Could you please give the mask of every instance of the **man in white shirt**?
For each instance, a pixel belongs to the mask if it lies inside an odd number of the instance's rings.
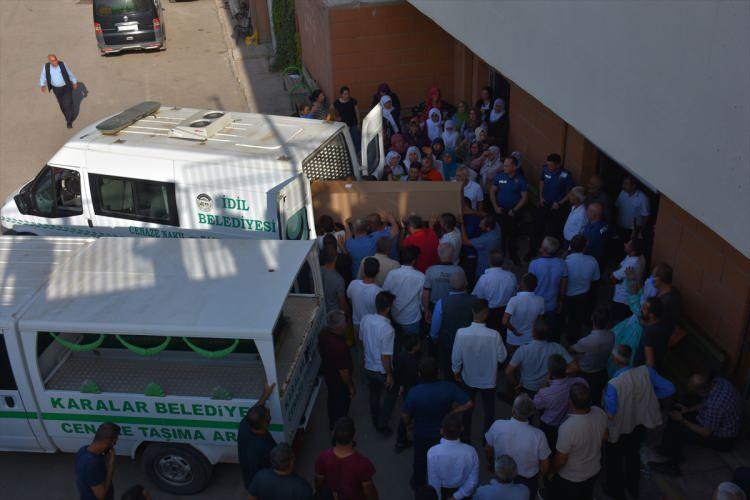
[[[472,210],[481,211],[482,209],[484,198],[484,194],[480,185],[475,181],[470,179],[470,172],[469,168],[462,166],[457,169],[456,174],[456,181],[462,183],[463,187],[463,197],[470,199],[470,205]]]
[[[502,321],[508,301],[516,294],[518,283],[516,275],[502,268],[506,259],[501,251],[496,250],[490,253],[490,267],[479,278],[472,293],[475,297],[487,300],[489,307],[489,314],[487,320],[488,327],[499,332],[504,335],[505,331]]]
[[[431,447],[427,453],[427,461],[428,483],[437,493],[439,499],[446,499],[450,498],[458,500],[471,497],[478,483],[479,469],[479,459],[475,448],[460,441],[462,430],[462,419],[457,413],[450,413],[443,418],[441,430],[442,437],[439,444]]]
[[[400,267],[400,263],[388,256],[391,254],[391,248],[394,243],[390,237],[386,236],[381,236],[376,243],[376,253],[371,257],[378,260],[379,264],[379,271],[375,279],[375,282],[378,286],[382,287],[388,274],[394,269]],[[364,278],[363,260],[359,268],[357,276],[358,280]]]
[[[395,297],[392,313],[393,318],[403,334],[410,335],[418,335],[420,330],[421,310],[421,298],[425,279],[425,275],[414,267],[418,256],[418,248],[411,246],[405,246],[401,252],[401,267],[391,271],[384,282],[383,289],[392,293]]]
[[[438,221],[440,225],[442,234],[439,240],[439,244],[449,244],[452,248],[452,256],[451,263],[458,266],[462,245],[462,236],[459,228],[458,230],[456,216],[450,213],[445,213],[440,216]],[[440,261],[443,262],[442,256]]]
[[[483,299],[477,299],[472,306],[473,321],[471,325],[457,331],[452,351],[452,368],[455,380],[459,383],[463,383],[464,389],[473,402],[478,392],[481,398],[484,414],[484,433],[495,419],[495,392],[497,377],[498,364],[503,362],[507,356],[507,351],[498,331],[486,327],[486,322],[489,311],[487,301]],[[464,440],[470,443],[473,408],[464,412]]]
[[[650,205],[648,197],[641,191],[637,188],[637,182],[632,176],[627,176],[623,181],[622,190],[616,199],[615,206],[617,210],[617,224],[618,234],[622,241],[626,241],[632,237],[640,235],[642,228],[648,221],[650,214]]]
[[[496,479],[491,479],[489,484],[481,486],[476,490],[473,500],[529,500],[529,490],[524,484],[515,484],[514,480],[517,475],[517,466],[513,458],[507,455],[502,455],[495,458],[494,468]]]
[[[645,268],[645,259],[642,254],[643,252],[643,240],[634,238],[626,241],[624,247],[626,254],[625,258],[621,261],[619,267],[612,274],[612,281],[615,285],[612,305],[614,325],[629,317],[632,313],[630,307],[630,291],[626,274],[628,268],[632,268],[634,272],[634,281],[640,286],[643,280],[643,276]]]
[[[599,265],[595,258],[583,253],[587,244],[585,236],[579,234],[570,239],[570,254],[564,259],[568,275],[564,303],[564,310],[566,330],[566,337],[569,344],[575,343],[580,336],[583,326],[593,309],[594,295],[592,291],[592,284],[600,279]]]
[[[585,203],[586,197],[585,191],[582,186],[578,186],[571,189],[570,194],[571,210],[566,220],[563,230],[563,237],[566,242],[570,242],[574,236],[580,234],[584,227],[588,222]],[[563,249],[567,248],[567,244],[565,244]]]
[[[352,280],[347,289],[347,297],[351,300],[352,306],[352,322],[356,333],[359,327],[360,322],[363,317],[368,314],[377,314],[375,302],[375,298],[382,289],[375,282],[375,278],[379,271],[379,261],[373,257],[368,257],[363,260],[363,267],[364,275],[363,279]]]
[[[537,318],[544,314],[545,307],[544,298],[534,294],[537,284],[537,277],[528,272],[522,277],[519,292],[508,301],[503,319],[503,325],[508,331],[506,340],[511,353],[519,346],[531,342],[533,326]]]
[[[521,394],[513,401],[512,416],[509,420],[496,420],[485,435],[486,444],[485,449],[489,463],[493,463],[495,456],[508,455],[514,459],[518,468],[518,481],[528,487],[531,498],[536,498],[539,477],[546,475],[549,467],[549,459],[550,451],[546,437],[541,430],[530,425],[530,421],[536,408],[527,394]]]
[[[422,305],[425,317],[425,321],[429,323],[431,320],[431,314],[437,302],[447,297],[451,290],[450,279],[453,274],[457,272],[464,272],[461,267],[452,263],[454,249],[452,245],[447,243],[441,243],[438,247],[438,255],[441,263],[430,266],[425,273],[424,288],[422,296]]]
[[[560,425],[551,472],[555,475],[551,482],[550,493],[552,498],[586,500],[592,500],[595,479],[601,468],[601,449],[607,437],[608,416],[601,408],[590,405],[590,395],[589,388],[582,384],[574,384],[570,390],[571,411],[567,419]]]
[[[394,300],[394,296],[388,292],[379,292],[376,297],[376,304],[377,314],[366,315],[361,319],[359,332],[364,348],[364,365],[369,388],[369,401],[371,418],[376,429],[386,436],[393,432],[388,425],[397,395],[393,379],[392,360],[394,349],[395,332],[389,317]]]

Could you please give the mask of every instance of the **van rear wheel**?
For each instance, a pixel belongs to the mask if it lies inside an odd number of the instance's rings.
[[[204,489],[208,484],[212,471],[212,466],[204,456],[189,445],[155,443],[147,446],[141,457],[144,470],[151,480],[161,489],[169,493],[180,495],[194,494]]]

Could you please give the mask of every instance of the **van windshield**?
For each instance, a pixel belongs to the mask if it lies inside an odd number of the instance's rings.
[[[153,0],[95,0],[95,10],[96,14],[101,16],[116,15],[120,15],[134,13],[140,13],[151,12],[153,9]]]

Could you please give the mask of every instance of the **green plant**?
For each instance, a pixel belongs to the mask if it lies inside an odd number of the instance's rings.
[[[271,65],[271,70],[278,71],[290,65],[297,65],[300,63],[299,38],[296,27],[296,22],[294,6],[294,0],[273,0],[272,8],[273,26],[276,42],[276,50],[274,59]]]

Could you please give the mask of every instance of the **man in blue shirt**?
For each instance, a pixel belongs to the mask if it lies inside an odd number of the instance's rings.
[[[81,500],[112,500],[114,496],[114,490],[112,482],[114,469],[115,452],[114,447],[117,442],[121,429],[117,424],[106,422],[99,426],[91,444],[80,448],[75,456],[75,464],[76,484]]]
[[[552,333],[551,338],[555,341],[559,340],[559,329],[558,312],[562,307],[562,299],[567,288],[567,269],[564,261],[556,256],[559,249],[559,241],[547,235],[542,242],[540,249],[541,256],[530,263],[528,271],[537,277],[538,283],[534,292],[538,296],[543,297],[545,302],[545,318],[550,327]]]
[[[542,170],[539,183],[539,205],[536,217],[536,225],[527,260],[532,258],[534,253],[539,247],[540,243],[544,236],[552,236],[561,241],[562,233],[567,213],[561,206],[568,200],[569,193],[575,184],[570,173],[562,167],[562,157],[554,152],[547,157],[547,161]]]
[[[481,235],[475,238],[469,238],[466,232],[465,224],[462,225],[462,244],[476,250],[477,254],[477,259],[475,277],[477,280],[489,266],[489,257],[491,252],[499,248],[501,243],[501,231],[496,218],[493,214],[487,214],[482,219],[480,223]]]
[[[41,92],[52,91],[56,98],[63,114],[66,120],[67,128],[72,128],[72,124],[75,118],[73,95],[73,90],[78,89],[78,82],[72,71],[63,62],[58,60],[55,54],[48,54],[48,62],[44,65],[40,75],[39,83]]]
[[[504,236],[502,244],[503,252],[513,260],[516,265],[520,264],[517,253],[517,242],[518,226],[520,217],[519,212],[528,202],[528,189],[524,177],[517,172],[518,160],[514,157],[505,157],[503,165],[503,172],[499,173],[494,177],[490,191],[490,199],[497,215],[498,215],[501,231]]]
[[[390,225],[388,228],[379,228],[374,231],[370,232],[371,226],[370,221],[375,220],[375,215],[380,222],[380,217],[376,214],[372,214],[366,219],[356,219],[352,224],[352,220],[347,220],[345,226],[346,234],[347,238],[344,245],[352,260],[352,276],[357,277],[360,266],[360,263],[367,257],[371,257],[376,253],[377,247],[377,240],[381,237],[386,236],[392,238],[398,236],[399,228],[395,219],[392,215],[387,214],[386,217]],[[350,223],[353,227],[353,236],[349,228]]]
[[[584,253],[593,256],[602,268],[604,252],[609,230],[608,226],[603,217],[603,208],[601,204],[597,203],[592,203],[587,208],[587,217],[589,221],[581,233],[587,239],[587,245]]]
[[[570,252],[565,259],[565,263],[568,276],[567,286],[565,291],[564,312],[566,327],[566,337],[569,344],[577,342],[587,318],[591,315],[596,297],[591,293],[592,284],[600,280],[600,271],[598,263],[594,257],[583,253],[587,243],[586,237],[578,233],[570,242]]]
[[[415,491],[419,492],[426,483],[427,463],[427,452],[429,448],[439,443],[441,436],[440,431],[443,418],[450,412],[462,412],[473,407],[473,403],[465,392],[456,384],[450,381],[437,379],[437,363],[434,358],[424,357],[419,362],[419,371],[420,383],[410,389],[406,397],[402,410],[402,419],[406,425],[413,421],[414,425],[414,451],[413,474],[411,482]]]

